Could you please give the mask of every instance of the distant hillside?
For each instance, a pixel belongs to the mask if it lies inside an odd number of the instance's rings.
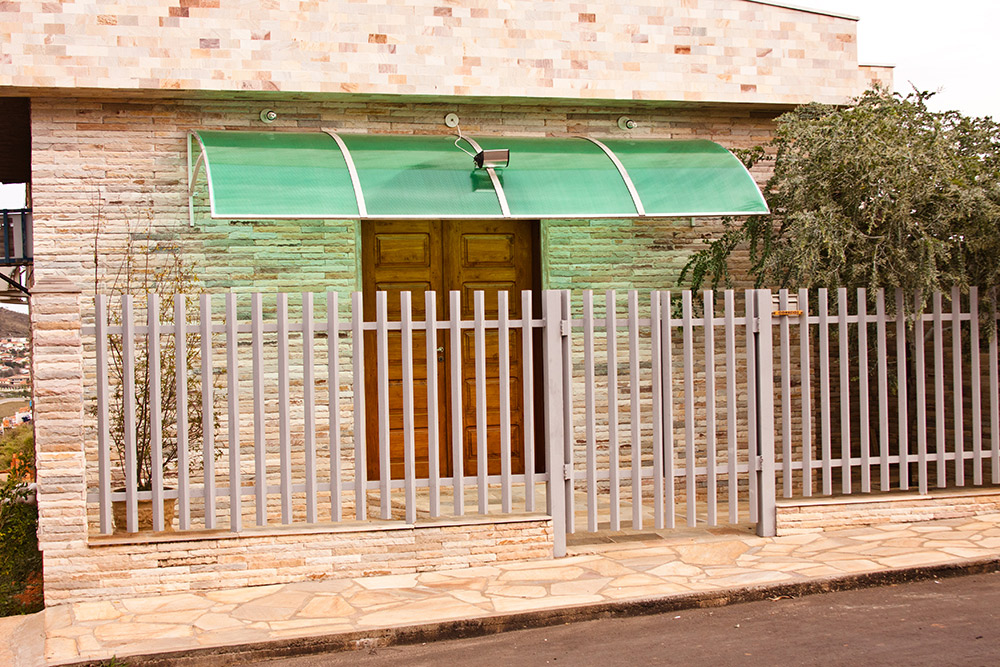
[[[25,313],[21,313],[0,307],[0,338],[13,337],[29,337],[29,316]]]

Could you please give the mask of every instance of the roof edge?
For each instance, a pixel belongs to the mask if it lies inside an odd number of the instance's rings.
[[[848,14],[829,11],[812,8],[808,8],[789,3],[776,0],[744,0],[752,3],[772,6],[802,12],[827,16],[854,21],[859,21],[860,17]]]

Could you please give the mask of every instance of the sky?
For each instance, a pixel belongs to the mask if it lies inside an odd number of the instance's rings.
[[[967,115],[1000,117],[1000,88],[996,74],[1000,66],[1000,49],[997,44],[997,29],[1000,24],[1000,0],[837,0],[781,0],[788,4],[859,17],[858,32],[859,63],[895,65],[894,80],[896,91],[903,93],[910,92],[913,85],[922,90],[939,91],[929,105],[937,110],[956,109]]]

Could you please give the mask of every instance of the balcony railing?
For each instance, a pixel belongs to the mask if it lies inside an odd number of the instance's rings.
[[[33,255],[32,213],[30,209],[2,209],[2,230],[3,254],[0,258],[0,266],[18,266],[32,263]]]

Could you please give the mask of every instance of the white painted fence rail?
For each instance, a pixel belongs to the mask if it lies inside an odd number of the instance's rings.
[[[92,391],[97,475],[89,495],[100,534],[116,531],[113,503],[123,504],[124,532],[171,530],[170,501],[176,501],[177,529],[190,530],[356,521],[404,521],[538,510],[536,495],[541,491],[555,527],[557,556],[565,552],[566,532],[654,528],[751,520],[762,534],[773,534],[775,494],[788,497],[966,485],[1000,482],[1000,417],[996,326],[981,336],[978,290],[931,296],[931,312],[907,320],[903,293],[894,294],[896,316],[888,316],[885,293],[837,290],[833,316],[828,291],[669,292],[500,294],[488,320],[485,294],[474,293],[472,320],[438,312],[460,313],[462,295],[453,291],[440,309],[436,293],[423,294],[425,319],[415,319],[412,295],[400,293],[398,318],[390,320],[388,295],[376,294],[374,319],[364,319],[362,295],[312,294],[177,296],[165,304],[155,294],[96,299],[96,324],[83,330],[95,348]],[[465,471],[467,427],[475,434],[475,473]],[[402,444],[402,474],[389,474],[397,438]],[[140,526],[140,502],[150,501],[151,527]],[[520,357],[520,388],[511,380],[512,352]],[[375,383],[377,405],[365,405],[367,383]],[[375,410],[377,433],[368,434],[367,410]],[[369,470],[369,446],[378,450],[378,470]],[[511,297],[519,299],[521,318],[509,317]],[[426,451],[417,448],[417,428],[426,430]],[[398,383],[390,385],[390,364],[399,364]],[[418,453],[426,459],[427,474],[417,474]],[[374,345],[374,367],[364,359],[367,345]],[[426,368],[426,380],[413,375],[416,367]]]

